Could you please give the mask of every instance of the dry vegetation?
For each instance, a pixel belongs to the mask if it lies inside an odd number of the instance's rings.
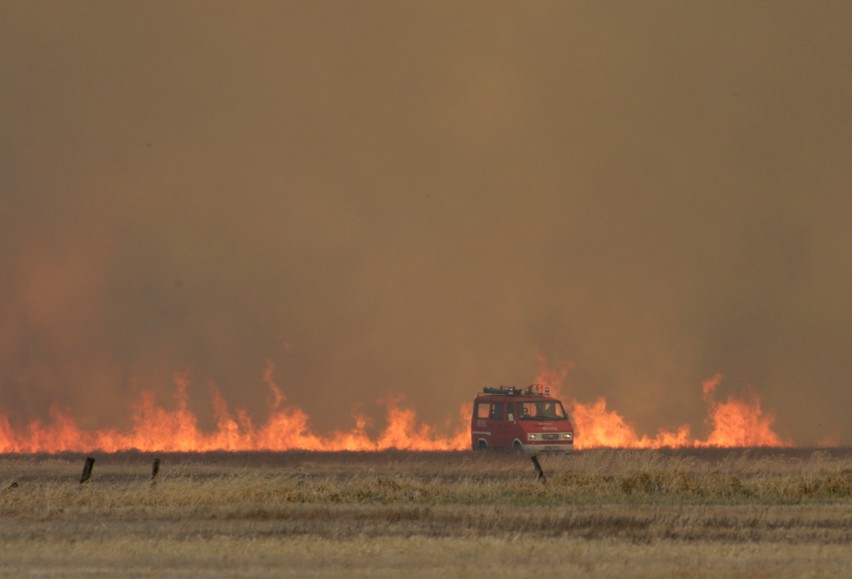
[[[92,480],[79,485],[84,456],[0,456],[0,575],[34,574],[205,574],[323,576],[341,575],[386,576],[408,573],[420,576],[534,576],[558,570],[558,574],[705,575],[709,574],[850,576],[852,568],[852,450],[607,451],[600,450],[540,458],[548,479],[546,486],[537,481],[530,459],[509,453],[262,453],[163,455],[157,484],[150,483],[152,456],[135,453],[98,455]]]

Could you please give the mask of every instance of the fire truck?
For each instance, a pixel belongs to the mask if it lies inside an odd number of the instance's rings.
[[[551,397],[549,389],[535,383],[527,388],[507,387],[486,387],[474,399],[471,423],[472,449],[483,450],[490,448],[511,448],[533,454],[544,451],[569,452],[573,450],[573,425],[560,400]]]

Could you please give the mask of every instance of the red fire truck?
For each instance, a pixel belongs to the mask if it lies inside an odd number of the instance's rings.
[[[526,388],[506,387],[486,387],[474,400],[471,424],[472,449],[477,450],[492,448],[512,448],[534,454],[541,451],[554,451],[569,452],[573,450],[573,426],[560,400],[551,397],[548,389],[536,384]]]

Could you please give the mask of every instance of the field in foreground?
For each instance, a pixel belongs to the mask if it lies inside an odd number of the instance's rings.
[[[448,577],[572,575],[643,575],[852,576],[852,449],[818,450],[735,450],[669,451],[600,450],[540,458],[548,482],[539,481],[529,458],[512,454],[460,452],[434,453],[223,453],[158,455],[162,465],[155,485],[151,481],[152,455],[133,453],[98,455],[91,480],[80,485],[84,455],[0,455],[0,575],[84,575],[397,576],[401,574]]]

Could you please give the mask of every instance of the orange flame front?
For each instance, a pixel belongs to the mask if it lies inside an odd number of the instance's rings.
[[[566,401],[571,410],[575,432],[575,448],[580,449],[605,447],[614,448],[742,447],[753,446],[780,447],[792,446],[791,442],[783,439],[773,431],[774,416],[763,412],[759,398],[729,396],[726,402],[716,402],[713,395],[723,376],[718,374],[702,383],[704,398],[708,406],[707,424],[712,428],[707,438],[693,438],[690,425],[681,425],[673,431],[662,429],[654,436],[639,435],[633,426],[615,411],[608,410],[605,398],[600,398],[587,405],[574,400]],[[537,381],[550,388],[551,393],[555,398],[570,366],[565,366],[564,371],[558,372],[545,368],[540,371]]]
[[[169,411],[158,404],[152,392],[143,392],[134,408],[133,427],[129,433],[112,430],[88,432],[79,428],[70,412],[53,405],[49,408],[49,422],[33,421],[23,429],[13,429],[7,416],[0,414],[0,453],[22,453],[102,450],[108,452],[123,450],[200,452],[216,450],[237,451],[261,450],[280,451],[296,449],[319,451],[354,451],[395,449],[425,451],[466,449],[470,447],[470,403],[461,406],[457,425],[450,436],[441,435],[434,427],[419,420],[414,410],[402,406],[400,397],[385,400],[387,425],[376,437],[369,434],[365,417],[356,416],[353,428],[322,435],[312,432],[309,416],[299,407],[286,404],[286,397],[272,378],[273,367],[270,363],[263,376],[273,397],[272,412],[265,424],[256,425],[245,410],[232,412],[222,395],[214,388],[212,402],[217,421],[215,432],[203,432],[198,425],[198,419],[188,408],[189,377],[179,374],[175,377],[176,408]],[[759,399],[730,397],[725,402],[716,402],[713,396],[722,376],[718,375],[703,383],[704,398],[708,405],[710,434],[705,438],[693,438],[688,424],[673,431],[661,430],[654,436],[639,435],[631,424],[616,412],[608,409],[604,397],[587,404],[572,400],[564,400],[573,417],[576,448],[616,447],[627,448],[764,446],[791,446],[790,442],[779,437],[772,429],[774,416],[763,413]],[[548,387],[555,398],[571,367],[567,365],[560,370],[542,370],[536,381]]]
[[[213,407],[218,422],[215,432],[205,433],[199,429],[197,417],[188,409],[188,378],[180,373],[175,377],[177,409],[169,410],[159,407],[152,392],[144,392],[134,409],[133,430],[127,434],[112,430],[87,432],[80,429],[69,412],[52,405],[49,410],[50,420],[47,425],[35,420],[22,432],[12,428],[7,417],[0,414],[0,453],[22,453],[102,450],[108,452],[130,449],[145,451],[205,452],[214,450],[241,451],[263,450],[280,451],[295,449],[319,451],[404,449],[424,451],[461,449],[468,447],[467,419],[460,424],[456,433],[449,437],[442,437],[436,434],[431,426],[419,422],[414,411],[399,406],[400,398],[387,402],[388,425],[376,439],[371,438],[366,431],[367,421],[357,416],[354,428],[348,431],[337,431],[325,436],[317,435],[311,431],[309,416],[297,406],[284,406],[285,396],[271,378],[271,365],[263,376],[273,396],[273,412],[265,424],[255,427],[250,416],[242,409],[233,414],[218,390],[213,390]],[[464,413],[469,416],[469,404]]]

